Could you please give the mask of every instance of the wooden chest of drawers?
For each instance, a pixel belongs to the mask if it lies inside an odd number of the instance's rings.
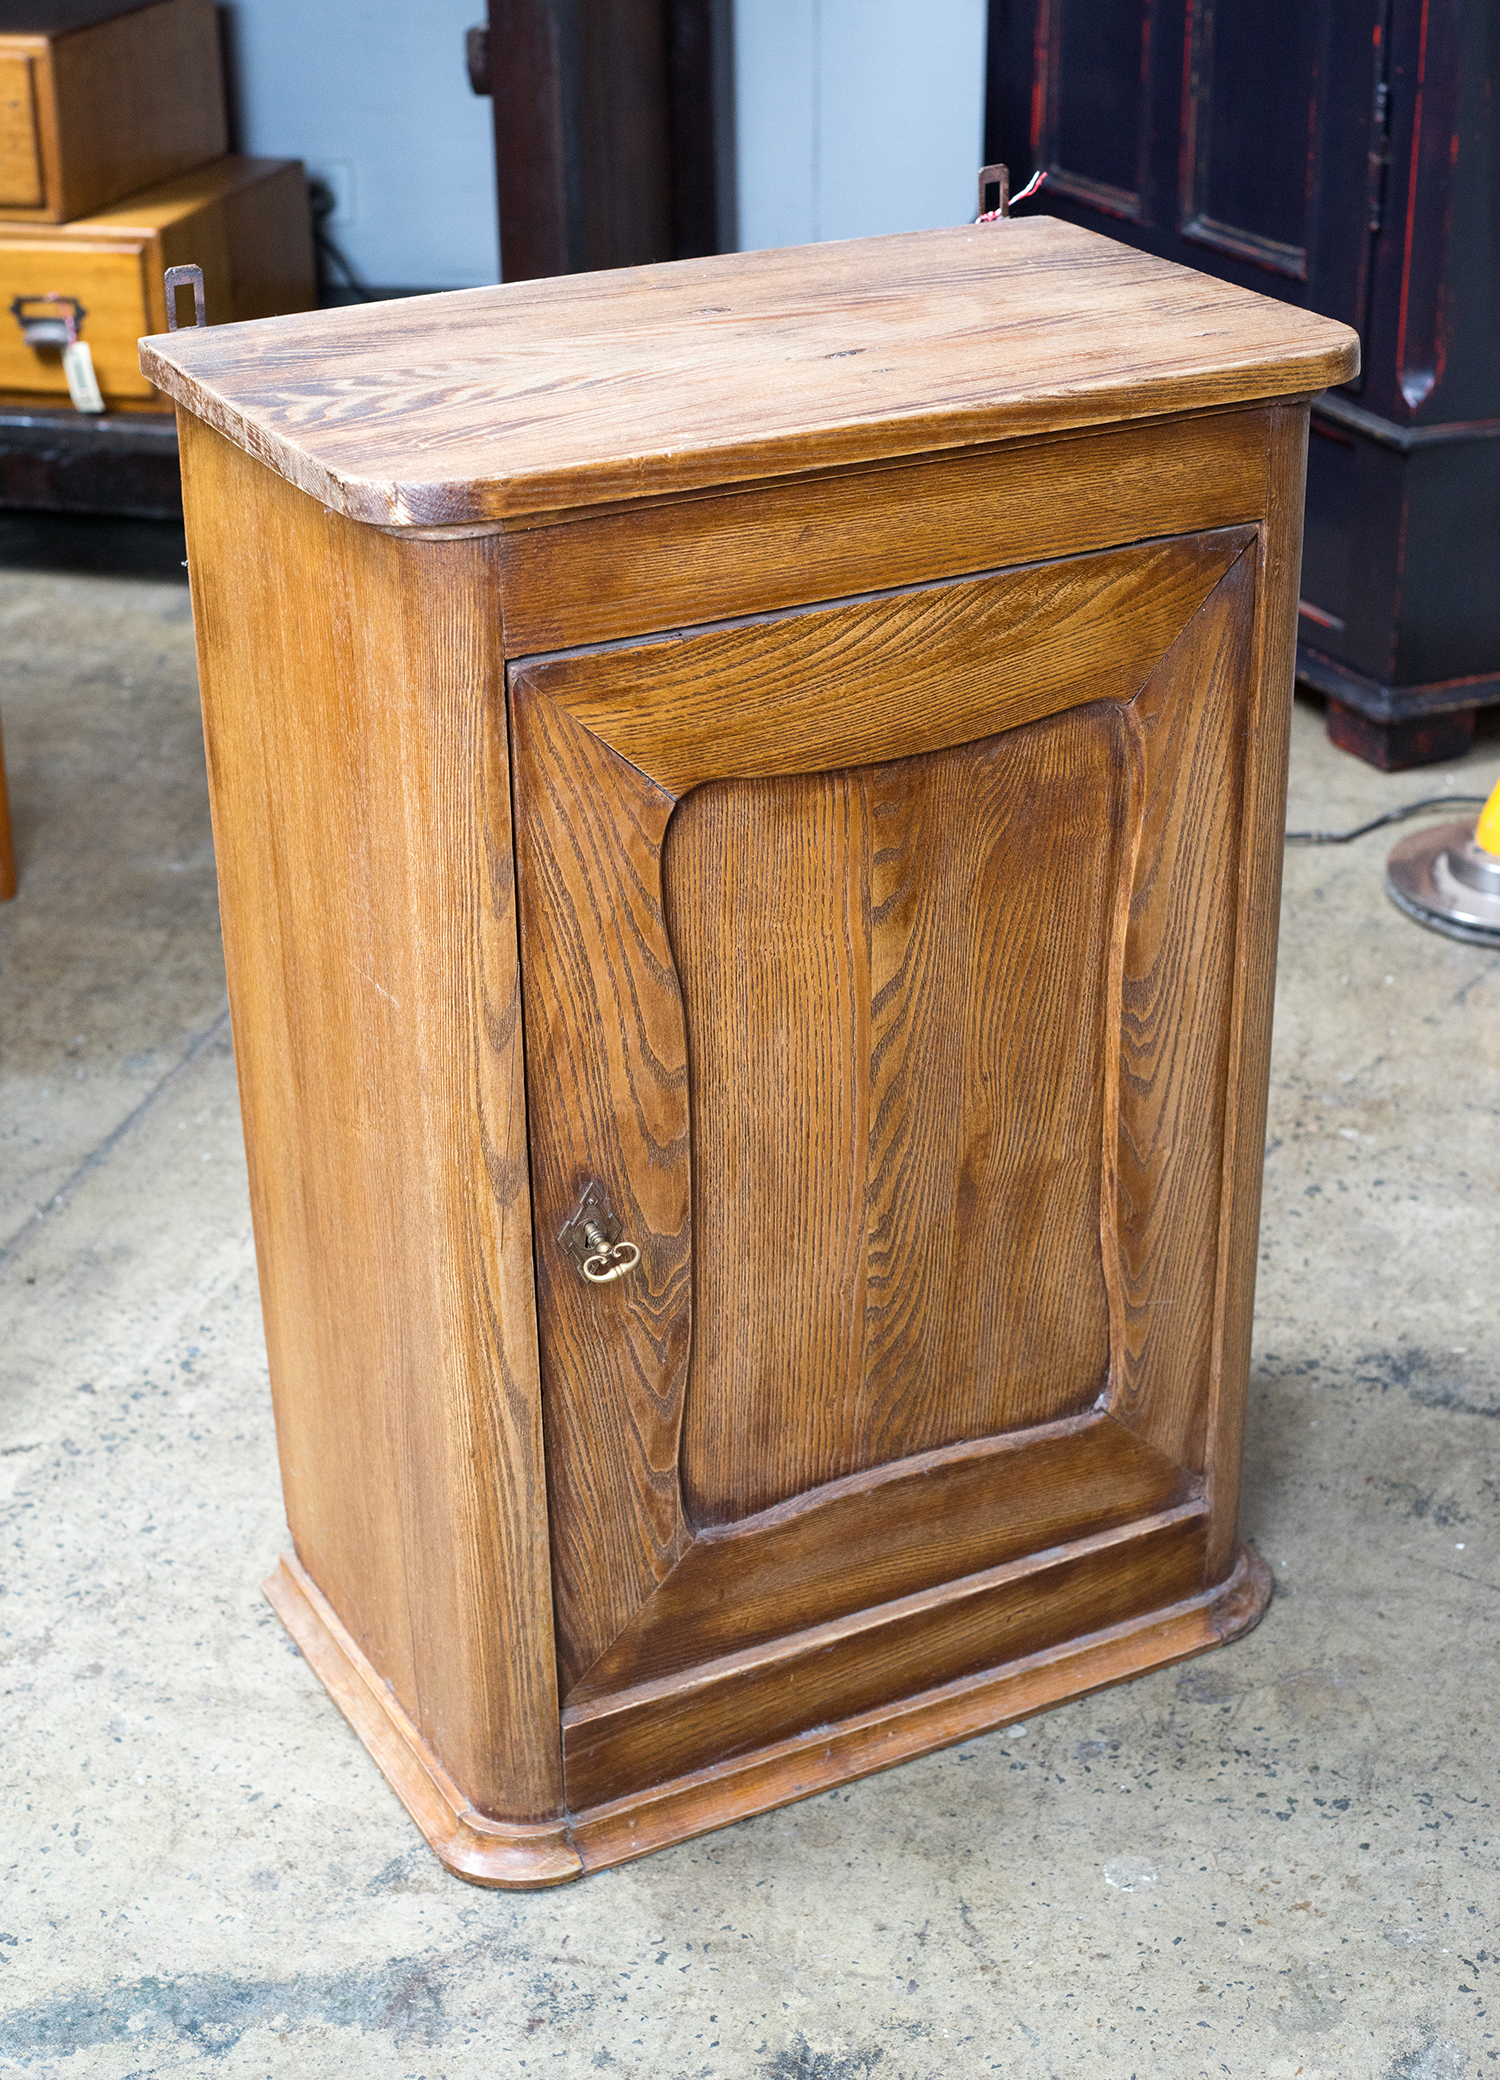
[[[68,396],[68,386],[58,349],[28,344],[20,317],[50,291],[71,300],[106,402],[152,400],[156,393],[140,366],[139,339],[166,326],[164,270],[189,261],[202,266],[209,319],[214,324],[306,310],[316,298],[307,186],[300,161],[229,156],[196,169],[82,220],[60,225],[0,224],[0,391]]]
[[[5,12],[22,27],[0,26],[0,219],[57,223],[80,217],[225,153],[227,136],[218,26],[212,0],[154,0],[134,7],[116,0],[36,0]]]
[[[279,1612],[445,1862],[480,1883],[551,1883],[919,1753],[1229,1637],[1260,1615],[1269,1578],[1237,1542],[1237,1488],[1255,1262],[1307,405],[1357,359],[1347,330],[1043,219],[535,283],[145,342],[146,372],[177,398],[221,888],[279,1442],[295,1553],[269,1585]]]

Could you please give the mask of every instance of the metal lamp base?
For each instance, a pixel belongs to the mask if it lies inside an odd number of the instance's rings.
[[[1500,948],[1500,856],[1482,851],[1474,841],[1474,825],[1462,819],[1415,833],[1399,842],[1387,858],[1386,891],[1401,910],[1421,924],[1462,942]]]

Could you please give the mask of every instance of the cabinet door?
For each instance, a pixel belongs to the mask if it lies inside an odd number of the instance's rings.
[[[569,1799],[576,1810],[1123,1621],[1205,1588],[1205,1442],[1215,1345],[1243,754],[1249,720],[1256,533],[1242,526],[513,664],[510,673],[527,1069],[549,1491]],[[641,1259],[613,1283],[588,1283],[559,1237],[594,1187]]]

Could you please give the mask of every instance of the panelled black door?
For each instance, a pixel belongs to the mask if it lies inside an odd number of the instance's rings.
[[[1145,248],[1320,311],[1364,332],[1368,320],[1371,244],[1384,181],[1385,61],[1390,0],[1194,0],[995,0],[991,13],[988,157],[1006,159],[1016,186],[1022,169],[1047,171],[1046,205],[1052,213],[1105,230]]]

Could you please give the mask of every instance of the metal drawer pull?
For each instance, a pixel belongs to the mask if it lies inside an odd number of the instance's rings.
[[[585,1189],[578,1209],[558,1233],[561,1245],[573,1259],[586,1282],[597,1284],[610,1283],[632,1270],[640,1263],[640,1249],[628,1240],[620,1241],[621,1221],[609,1208],[601,1188],[592,1181]]]
[[[78,340],[78,329],[86,314],[85,308],[78,300],[53,291],[29,295],[17,295],[8,307],[19,325],[26,344],[33,348],[64,348]]]

